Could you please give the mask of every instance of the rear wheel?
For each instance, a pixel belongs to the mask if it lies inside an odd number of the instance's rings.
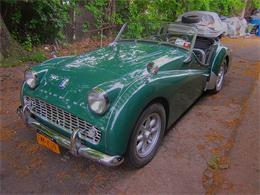
[[[129,164],[133,167],[138,168],[142,167],[151,161],[155,155],[157,151],[163,137],[165,128],[166,120],[166,116],[164,108],[161,104],[156,103],[151,105],[147,108],[145,110],[141,115],[136,123],[135,128],[129,142],[128,150],[127,155]]]
[[[225,75],[227,66],[227,62],[228,61],[224,60],[220,67],[220,69],[218,73],[215,85],[215,88],[211,91],[214,93],[218,93],[220,90],[221,92],[221,90],[223,86]]]

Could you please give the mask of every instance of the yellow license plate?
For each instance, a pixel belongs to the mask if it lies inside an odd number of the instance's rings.
[[[54,152],[58,154],[60,154],[60,149],[58,145],[59,144],[57,144],[47,137],[41,134],[37,133],[37,140],[38,144],[39,144],[43,146],[44,146]]]

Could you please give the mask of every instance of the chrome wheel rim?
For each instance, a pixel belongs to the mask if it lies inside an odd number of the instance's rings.
[[[151,153],[156,145],[158,141],[160,135],[162,124],[160,115],[156,113],[153,113],[148,116],[148,117],[144,119],[140,126],[138,130],[138,133],[136,139],[136,151],[138,156],[142,158],[145,157]]]
[[[225,70],[224,72],[224,67],[223,64],[220,68],[217,78],[216,86],[216,90],[219,91],[222,87],[224,78]]]

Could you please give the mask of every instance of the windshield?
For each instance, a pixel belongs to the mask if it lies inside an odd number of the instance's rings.
[[[129,25],[125,24],[121,29],[117,36],[114,42],[131,40],[138,41],[149,41],[156,42],[160,44],[170,44],[184,49],[190,51],[192,51],[196,37],[197,31],[195,28],[178,24],[170,23],[165,23],[161,25],[157,24],[149,25],[147,25],[140,27],[141,26]],[[138,29],[139,31],[135,30]]]

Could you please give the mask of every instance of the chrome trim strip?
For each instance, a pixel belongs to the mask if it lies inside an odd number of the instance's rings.
[[[70,141],[70,150],[73,155],[77,156],[78,154],[78,148],[77,144],[78,138],[78,134],[80,130],[81,129],[78,129],[72,132],[74,133],[71,134]]]
[[[27,104],[23,107],[21,106],[17,108],[17,112],[19,116],[23,119],[26,124],[35,129],[41,131],[48,136],[54,139],[55,139],[58,144],[59,145],[66,148],[70,150],[73,155],[77,156],[81,156],[98,162],[101,164],[108,166],[117,166],[121,164],[124,160],[124,158],[123,157],[118,155],[112,156],[106,154],[88,147],[84,145],[82,145],[78,136],[80,130],[78,129],[74,131],[69,139],[59,134],[40,123],[31,117],[30,111],[27,108]]]
[[[208,80],[204,89],[204,91],[209,90],[210,90],[214,89],[216,84],[217,76],[214,72],[211,72],[209,82]]]

